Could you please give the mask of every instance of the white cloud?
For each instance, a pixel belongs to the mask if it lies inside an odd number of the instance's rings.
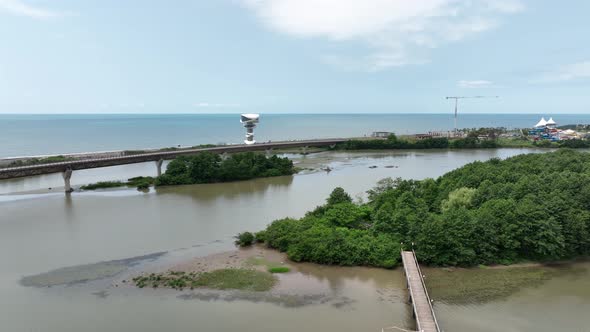
[[[63,16],[65,13],[50,10],[31,5],[28,4],[21,0],[0,0],[0,12],[6,12],[12,14],[29,17],[37,19],[45,19]]]
[[[231,108],[240,107],[240,105],[235,103],[215,103],[201,102],[193,105],[194,107],[205,108]]]
[[[369,50],[366,55],[358,57],[344,57],[340,54],[330,54],[323,57],[331,63],[371,70],[377,70],[410,64],[428,62],[427,50],[444,44],[459,41],[476,34],[492,29],[500,24],[501,15],[517,13],[525,8],[519,0],[239,0],[248,8],[254,11],[264,24],[282,33],[303,38],[322,38],[335,42],[357,41],[363,43]]]
[[[457,83],[458,87],[463,88],[484,88],[491,87],[493,86],[493,82],[485,80],[462,80]]]
[[[547,72],[543,74],[538,78],[532,81],[535,83],[544,83],[559,82],[590,78],[590,61],[585,61],[561,66],[553,70]]]

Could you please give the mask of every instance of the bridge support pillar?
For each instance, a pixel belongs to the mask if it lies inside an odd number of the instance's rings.
[[[273,149],[271,148],[269,148],[265,150],[266,157],[268,158],[272,156],[273,154]]]
[[[70,181],[72,173],[72,169],[71,168],[67,168],[62,174],[64,181],[65,192],[67,193],[71,193],[73,190],[71,187]]]
[[[330,149],[335,149],[336,145],[337,144],[332,144],[330,145],[329,146]]]
[[[165,160],[161,159],[157,161],[156,160],[157,172],[157,176],[161,176],[162,174],[162,169],[163,161]]]
[[[307,149],[308,151],[308,146],[303,146],[301,149],[303,155],[307,155],[308,154]]]
[[[225,152],[221,154],[221,159],[223,160],[227,160],[229,158],[229,154],[226,152]]]

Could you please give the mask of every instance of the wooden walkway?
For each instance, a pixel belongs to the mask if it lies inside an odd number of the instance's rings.
[[[426,287],[424,283],[423,276],[417,261],[414,251],[402,251],[401,254],[410,295],[410,300],[412,304],[415,318],[417,323],[418,331],[425,332],[441,332],[440,328],[438,325]]]

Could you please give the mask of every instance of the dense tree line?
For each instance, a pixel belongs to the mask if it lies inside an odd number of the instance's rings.
[[[506,160],[494,159],[484,162],[474,162],[448,173],[437,179],[414,180],[388,179],[381,180],[376,187],[368,192],[368,203],[356,205],[341,188],[335,189],[325,204],[308,213],[301,219],[284,219],[275,221],[263,231],[256,234],[257,240],[284,252],[293,260],[329,264],[392,267],[399,262],[400,243],[413,244],[420,261],[428,264],[442,266],[467,266],[479,264],[506,264],[527,260],[541,261],[562,259],[590,255],[590,154],[564,149],[553,153],[520,155]]]
[[[559,147],[568,148],[590,148],[590,142],[589,140],[571,139],[572,140],[567,140],[559,141]]]
[[[184,156],[178,157],[169,163],[165,173],[158,177],[155,182],[156,185],[168,185],[191,184],[221,182],[252,179],[252,178],[288,175],[294,174],[295,170],[292,161],[287,158],[282,158],[277,156],[267,157],[253,152],[237,153],[230,155],[227,159],[222,159],[220,155],[209,152],[203,152],[193,156]]]
[[[459,131],[466,132],[468,137],[472,137],[477,138],[481,136],[484,136],[489,138],[494,139],[507,132],[506,128],[500,127],[495,128],[493,127],[481,127],[483,128],[479,128],[463,129]]]
[[[469,132],[468,136],[463,138],[455,138],[449,139],[445,137],[439,138],[427,138],[414,140],[400,139],[393,135],[386,139],[363,139],[365,140],[354,139],[338,144],[338,148],[346,150],[360,150],[371,149],[375,150],[398,149],[468,149],[489,148],[512,147],[518,146],[527,147],[554,148],[590,148],[590,140],[582,139],[563,140],[555,142],[547,140],[542,140],[534,142],[528,140],[516,139],[508,139],[513,143],[518,142],[522,143],[517,145],[505,143],[508,141],[498,141],[498,134],[487,130],[487,128],[482,128],[478,130]],[[487,136],[487,139],[480,139],[479,136]],[[529,144],[522,144],[526,142]]]
[[[490,148],[494,148],[498,147],[496,140],[481,140],[476,137],[469,137],[453,139],[449,139],[445,137],[437,138],[438,137],[414,140],[398,139],[395,135],[391,135],[388,139],[370,139],[362,140],[354,139],[340,144],[339,148],[347,150],[378,149],[441,149],[454,148],[459,149]]]

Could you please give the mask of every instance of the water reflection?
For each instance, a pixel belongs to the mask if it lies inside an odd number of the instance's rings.
[[[287,191],[289,186],[293,183],[293,176],[280,176],[278,177],[264,178],[253,180],[224,183],[206,184],[160,187],[156,188],[156,192],[160,195],[172,195],[187,196],[197,201],[209,201],[216,200],[223,198],[231,201],[242,198],[245,195],[254,195],[254,197],[263,197],[269,192],[277,193]]]

